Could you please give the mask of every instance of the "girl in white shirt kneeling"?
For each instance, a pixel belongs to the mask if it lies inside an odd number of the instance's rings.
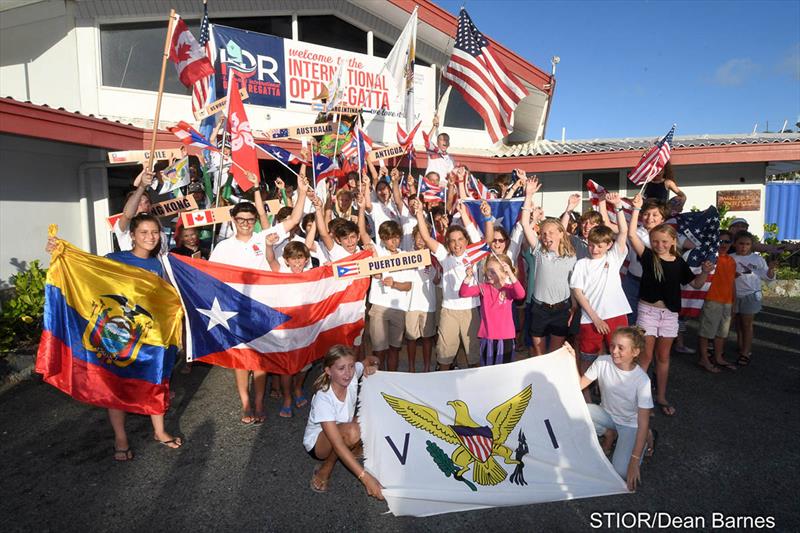
[[[334,345],[327,353],[323,362],[323,372],[315,383],[317,391],[312,400],[310,412],[303,440],[303,445],[310,456],[323,463],[315,469],[310,484],[311,489],[316,492],[327,492],[329,480],[336,462],[340,460],[364,485],[368,495],[383,500],[381,486],[377,480],[364,469],[355,457],[362,447],[358,419],[354,416],[357,398],[358,379],[373,374],[377,369],[377,359],[371,356],[366,359],[369,364],[366,368],[361,362],[357,362],[355,354],[351,348],[341,345]]]
[[[648,455],[652,455],[655,445],[653,432],[649,432],[649,417],[653,404],[650,379],[638,364],[637,359],[645,344],[644,331],[636,326],[618,328],[612,336],[609,355],[599,356],[580,379],[580,385],[583,390],[597,379],[601,393],[601,404],[588,404],[589,412],[598,436],[604,436],[604,448],[608,450],[616,432],[617,440],[612,459],[613,468],[627,481],[628,490],[634,491],[640,479],[640,465],[649,443]]]

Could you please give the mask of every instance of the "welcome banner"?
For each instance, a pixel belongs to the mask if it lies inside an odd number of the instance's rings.
[[[550,354],[509,364],[457,371],[418,374],[378,372],[362,381],[360,397],[360,420],[366,460],[365,468],[379,480],[391,512],[396,515],[424,516],[491,507],[519,505],[614,494],[627,493],[626,485],[603,454],[594,431],[579,385],[574,357],[563,348]]]
[[[362,107],[364,113],[399,119],[402,95],[394,95],[389,88],[390,82],[387,72],[381,72],[384,64],[383,58],[242,30],[214,24],[211,32],[216,55],[214,59],[218,94],[224,94],[227,89],[227,69],[231,67],[242,73],[245,80],[244,86],[250,96],[248,104],[276,107],[294,111],[312,111],[313,99],[333,77],[341,60],[345,62],[342,84],[344,88],[341,104],[345,106]],[[434,74],[432,68],[417,66],[415,70],[415,94],[419,94],[414,108],[426,116],[432,116],[434,101]]]

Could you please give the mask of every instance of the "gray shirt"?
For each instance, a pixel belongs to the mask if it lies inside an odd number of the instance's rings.
[[[534,249],[535,267],[535,278],[533,296],[536,301],[550,305],[562,302],[570,298],[569,278],[577,260],[576,256],[559,256],[554,252],[545,251],[540,244]]]
[[[589,257],[588,245],[588,241],[583,240],[580,236],[576,235],[571,235],[570,237],[572,246],[575,250],[577,260],[583,259]]]

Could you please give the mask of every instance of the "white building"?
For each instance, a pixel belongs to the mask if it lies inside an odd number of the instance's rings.
[[[48,260],[43,249],[48,223],[59,223],[61,237],[95,253],[107,253],[113,246],[105,218],[121,209],[121,200],[138,168],[108,165],[107,151],[148,148],[169,8],[175,7],[196,33],[202,7],[200,0],[103,1],[99,0],[8,0],[0,6],[0,189],[0,281],[15,273],[18,265],[34,259]],[[211,23],[283,37],[283,49],[312,51],[356,61],[364,72],[376,74],[415,5],[419,7],[415,111],[427,130],[442,88],[439,67],[447,61],[456,27],[456,17],[427,0],[285,0],[254,3],[248,0],[210,0]],[[634,188],[625,175],[655,138],[556,142],[545,140],[548,111],[555,88],[555,78],[494,41],[496,53],[530,91],[515,113],[515,130],[500,148],[493,148],[480,118],[454,90],[440,105],[441,130],[452,135],[451,153],[474,172],[489,177],[519,168],[541,175],[545,186],[543,200],[548,214],[559,214],[570,192],[581,191],[587,177],[630,195]],[[749,190],[759,204],[758,210],[739,212],[757,229],[764,221],[764,179],[777,164],[797,165],[800,160],[800,134],[761,134],[751,135],[676,137],[673,155],[677,178],[689,197],[688,204],[704,207],[717,202],[717,190]],[[314,114],[309,108],[308,86],[299,97],[290,96],[282,107],[245,106],[255,130],[313,122]],[[158,146],[176,146],[176,140],[163,129],[181,120],[192,121],[189,91],[181,85],[169,64],[159,127]],[[373,117],[365,110],[369,133],[375,141],[393,143],[396,117]],[[304,77],[317,82],[320,74],[309,71]],[[293,91],[288,68],[285,91]],[[419,150],[419,166],[425,166],[424,150]]]

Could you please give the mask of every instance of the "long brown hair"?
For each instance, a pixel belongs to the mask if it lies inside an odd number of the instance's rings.
[[[324,370],[330,367],[343,357],[352,357],[355,361],[356,355],[352,348],[344,345],[334,345],[329,349],[324,358],[323,362],[323,372],[315,381],[313,385],[315,390],[327,391],[329,389],[331,380],[329,375]]]
[[[670,224],[660,224],[652,229],[649,233],[652,240],[652,235],[659,232],[667,234],[675,241],[670,248],[669,253],[676,258],[680,258],[681,257],[677,249],[677,232]],[[655,277],[658,282],[662,281],[664,276],[663,270],[663,266],[660,259],[657,254],[652,253],[653,261],[653,269]]]
[[[555,226],[561,234],[557,252],[558,256],[562,257],[567,256],[575,256],[576,254],[570,238],[560,221],[552,219],[547,219],[540,223],[539,229],[540,235],[544,227],[549,225]]]

